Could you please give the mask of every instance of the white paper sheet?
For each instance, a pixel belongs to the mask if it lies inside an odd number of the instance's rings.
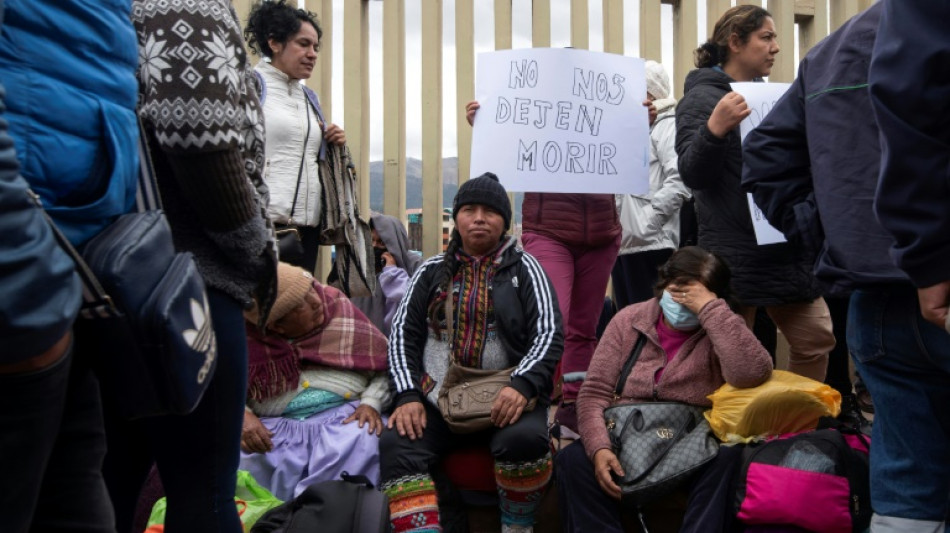
[[[485,172],[495,172],[508,191],[524,191],[645,194],[649,188],[649,128],[646,108],[641,105],[646,96],[643,59],[572,49],[518,49],[479,54],[476,75],[476,99],[481,103],[474,122],[470,176],[475,177]]]

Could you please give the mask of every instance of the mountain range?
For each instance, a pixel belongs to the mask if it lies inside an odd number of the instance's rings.
[[[414,158],[407,158],[406,165],[406,209],[416,209],[422,207],[422,161]],[[443,208],[450,208],[458,188],[458,161],[457,157],[443,158]],[[382,212],[383,208],[383,161],[371,161],[370,166],[370,205],[372,210]],[[521,208],[522,193],[515,193],[515,201],[513,223],[521,223]]]

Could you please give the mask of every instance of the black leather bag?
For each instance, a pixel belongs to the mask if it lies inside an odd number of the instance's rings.
[[[612,444],[625,475],[615,480],[621,489],[623,502],[638,506],[672,492],[687,480],[700,468],[717,456],[719,444],[703,414],[704,408],[676,402],[648,402],[617,405],[605,409],[604,416]],[[619,399],[626,381],[646,341],[644,336],[640,335],[620,375],[615,390],[615,398]]]
[[[304,253],[304,248],[301,236],[299,231],[296,227],[286,226],[276,230],[277,244],[279,257],[281,261],[292,263],[296,264],[302,260]]]
[[[190,253],[175,253],[171,232],[162,210],[125,214],[88,242],[83,249],[82,257],[92,276],[90,283],[98,283],[99,301],[85,307],[77,324],[77,341],[91,347],[98,355],[96,366],[102,387],[123,416],[130,419],[163,414],[187,414],[196,407],[209,383],[216,366],[216,344],[204,283]]]
[[[344,471],[342,480],[324,481],[308,486],[299,496],[269,511],[252,526],[250,533],[386,533],[390,532],[388,498],[371,484],[365,476],[351,476]]]

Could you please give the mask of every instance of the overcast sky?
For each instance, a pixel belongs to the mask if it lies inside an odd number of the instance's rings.
[[[419,158],[421,153],[421,105],[420,101],[421,77],[420,0],[405,0],[406,38],[406,113],[407,129],[406,148],[408,157]],[[382,58],[382,1],[369,1],[370,52],[370,160],[382,160],[383,143],[382,134],[383,77]],[[455,71],[455,0],[444,0],[443,7],[443,157],[452,157],[457,155],[455,110],[465,102],[456,102]],[[475,38],[475,54],[492,51],[494,42],[493,1],[479,0],[474,2]],[[531,48],[531,0],[512,0],[513,12],[513,48]],[[570,0],[551,0],[552,25],[551,30],[551,47],[570,46]],[[639,11],[639,0],[624,0],[624,27],[625,55],[639,56],[639,28],[637,22]],[[590,50],[603,51],[602,1],[592,0],[589,4],[590,36]],[[662,7],[663,62],[672,76],[672,7],[664,3]],[[342,75],[334,77],[333,117],[344,129],[343,116],[344,99]],[[334,72],[341,72],[343,58],[342,31],[335,31],[333,36]],[[699,27],[696,34],[699,39],[705,39],[705,23],[705,2],[694,0],[699,3]],[[335,1],[333,28],[343,28],[342,2]]]

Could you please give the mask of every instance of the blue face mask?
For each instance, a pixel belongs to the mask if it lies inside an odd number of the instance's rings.
[[[673,328],[679,330],[689,330],[694,329],[700,326],[700,322],[697,315],[681,304],[674,301],[670,293],[664,290],[660,300],[660,305],[667,322]]]

